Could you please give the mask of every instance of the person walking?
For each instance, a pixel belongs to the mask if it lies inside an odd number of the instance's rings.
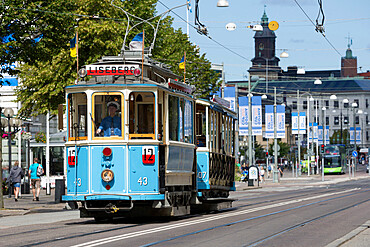
[[[42,176],[37,173],[38,167],[41,167],[40,169],[42,169],[42,173],[44,173],[44,170],[41,165],[38,162],[38,158],[34,158],[34,163],[30,166],[29,171],[29,176],[31,177],[31,181],[33,196],[33,201],[39,201],[40,185],[41,178],[39,177]]]
[[[265,171],[263,165],[260,170],[260,172],[261,182],[264,183],[265,181],[265,176],[264,178],[265,174]]]
[[[9,176],[9,178],[12,184],[12,186],[14,189],[15,200],[17,203],[18,199],[19,191],[21,183],[21,179],[25,176],[21,167],[19,167],[19,162],[17,161],[16,160],[12,168],[11,169]]]

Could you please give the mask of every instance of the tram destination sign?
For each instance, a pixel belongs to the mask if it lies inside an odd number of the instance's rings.
[[[116,65],[112,64],[109,64],[105,65],[86,65],[87,75],[97,76],[104,75],[134,75],[134,71],[135,69],[139,69],[139,65],[128,65],[118,64]]]

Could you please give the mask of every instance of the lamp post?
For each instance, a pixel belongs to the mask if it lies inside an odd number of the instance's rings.
[[[7,119],[8,129],[7,138],[8,136],[8,156],[9,164],[8,171],[10,175],[11,167],[11,136],[16,133],[20,130],[19,126],[21,125],[21,120],[17,119],[13,119],[14,112],[12,108],[6,108],[4,111],[4,115]],[[11,198],[11,184],[9,179],[8,184],[9,191],[8,193],[8,197]],[[2,125],[6,126],[6,121],[3,121],[2,119]],[[12,133],[11,129],[12,125],[14,130]]]
[[[326,132],[325,134],[326,130],[326,107],[324,107],[326,106],[322,107],[323,115],[324,116],[323,119],[323,142],[325,146],[326,144]],[[322,163],[321,167],[322,171],[322,181],[324,181],[324,153],[322,156]]]
[[[357,151],[356,130],[356,109],[358,106],[356,102],[354,102],[350,105],[352,106],[353,114],[353,118],[354,134],[354,151]],[[357,164],[357,158],[355,158],[355,165],[354,163],[355,167],[355,171],[356,170]]]

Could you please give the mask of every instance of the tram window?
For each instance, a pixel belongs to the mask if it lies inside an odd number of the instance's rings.
[[[169,139],[175,141],[179,141],[179,130],[178,132],[179,124],[179,100],[177,97],[173,96],[169,96]]]
[[[205,106],[201,105],[197,105],[196,108],[196,130],[197,146],[200,147],[206,147],[206,115]]]
[[[193,121],[192,123],[193,115],[193,105],[191,101],[187,100],[185,100],[185,104],[184,123],[184,130],[185,142],[188,143],[193,143]]]
[[[122,137],[122,94],[118,93],[104,92],[106,93],[95,93],[93,96],[93,106],[94,118],[90,118],[93,121],[94,131],[93,133],[94,137]]]
[[[131,92],[129,98],[130,101],[129,106],[129,129],[130,139],[155,139],[154,131],[155,127],[155,97],[153,93],[149,92]]]
[[[82,140],[87,139],[87,97],[85,93],[73,93],[68,95],[68,140]]]

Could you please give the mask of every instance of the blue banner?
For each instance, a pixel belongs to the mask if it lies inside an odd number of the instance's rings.
[[[236,107],[235,106],[235,98],[236,94],[235,91],[235,87],[224,87],[224,99],[230,102],[230,109],[233,111],[235,111]]]
[[[318,126],[318,143],[319,145],[323,144],[323,126]]]
[[[285,138],[285,106],[281,105],[277,105],[277,138]]]
[[[274,138],[274,106],[272,105],[265,105],[265,138]]]
[[[261,96],[254,96],[251,98],[252,102],[252,135],[262,135],[262,108],[261,101],[262,103]]]
[[[248,97],[239,97],[239,136],[244,136],[248,135]]]
[[[317,143],[318,143],[318,125],[317,123],[313,123],[313,134],[314,142]]]

